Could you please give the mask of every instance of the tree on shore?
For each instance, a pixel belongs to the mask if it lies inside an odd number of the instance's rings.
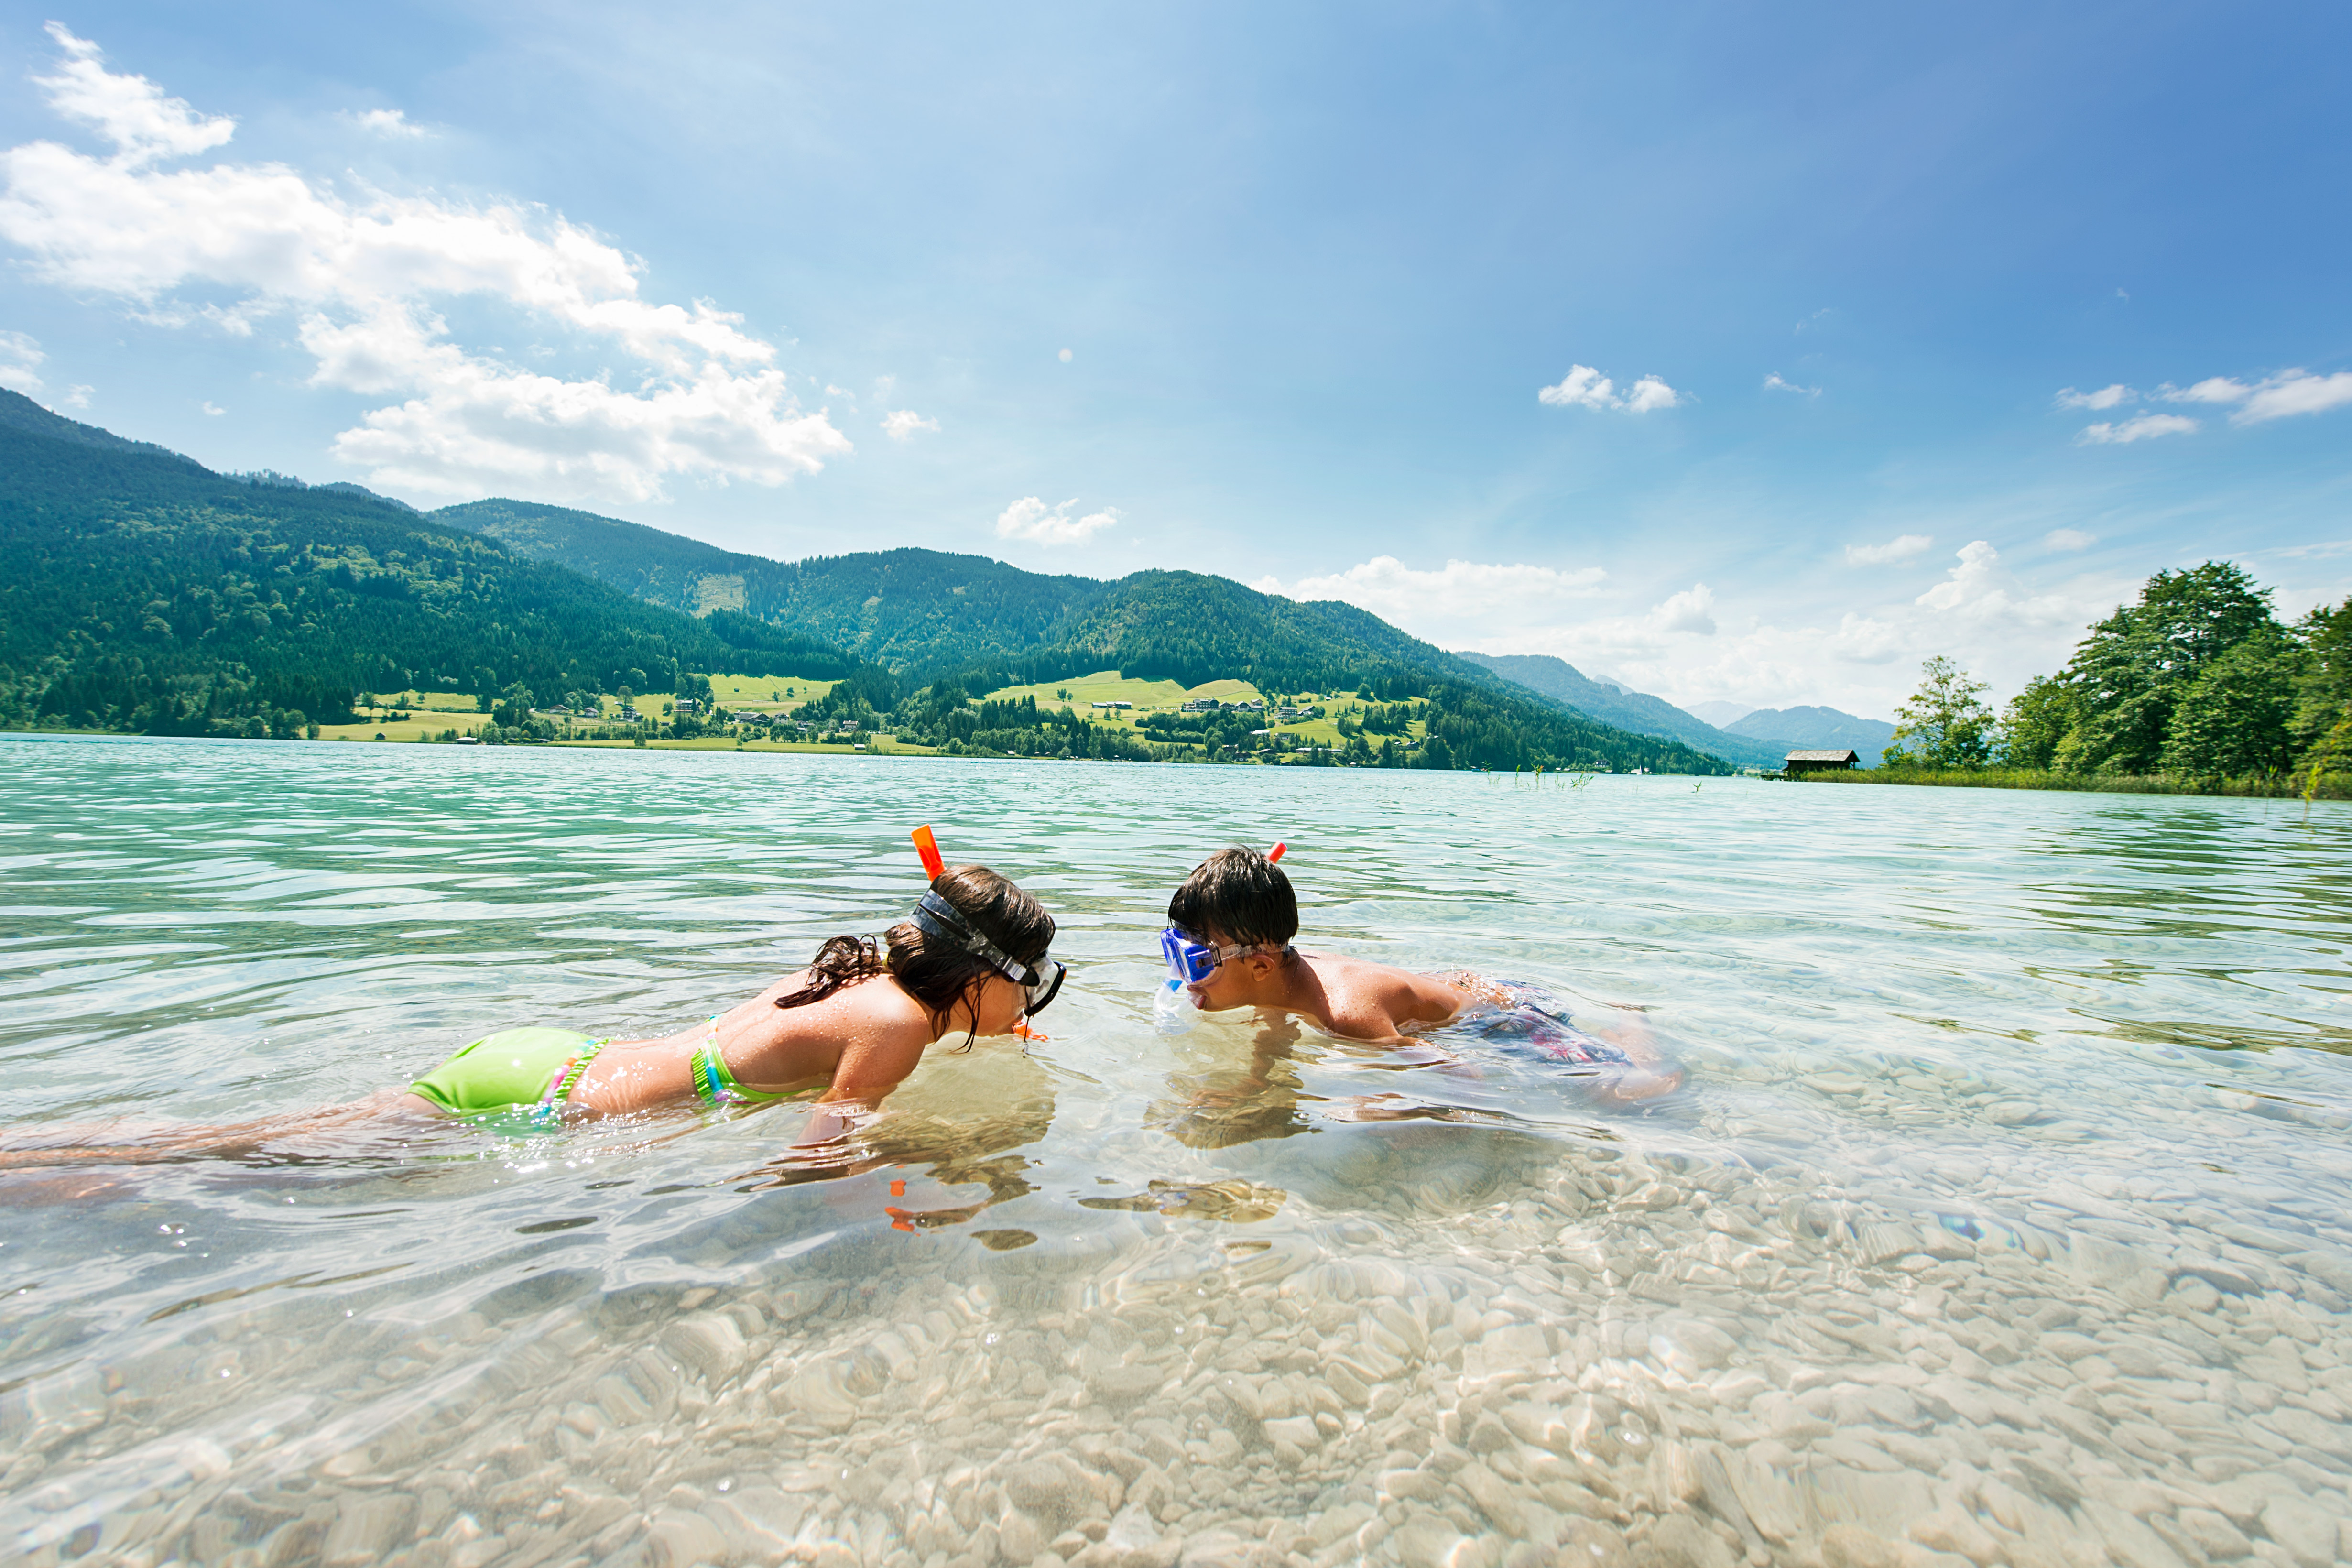
[[[2009,766],[2046,770],[2053,767],[2058,750],[2074,730],[2077,718],[2072,689],[2061,678],[2039,676],[2031,679],[2021,692],[2008,705],[2000,722],[2000,759]]]
[[[1937,656],[1924,662],[1920,688],[1897,709],[1897,725],[1891,742],[1882,753],[1882,766],[1975,769],[1990,761],[1996,718],[1980,699],[1988,686],[1972,679],[1949,658]]]
[[[2053,764],[2065,771],[2154,773],[2163,767],[2168,737],[2177,717],[2201,704],[2196,683],[2216,661],[2258,634],[2281,631],[2272,611],[2269,594],[2232,563],[2210,561],[2188,572],[2161,571],[2146,584],[2139,598],[2093,626],[2061,678],[2072,692],[2076,723],[2056,749]]]
[[[1995,722],[1976,700],[1984,688],[1947,658],[1929,659],[1919,691],[1900,709],[1896,742],[1884,755],[1890,767],[1974,768],[1994,760],[2009,767],[2069,774],[2161,775],[2198,782],[2295,774],[2315,788],[2320,774],[2352,770],[2352,602],[2315,610],[2293,626],[2281,625],[2272,610],[2271,594],[2233,563],[2210,561],[2191,570],[2158,572],[2136,599],[2091,626],[2061,673],[2032,679]]]

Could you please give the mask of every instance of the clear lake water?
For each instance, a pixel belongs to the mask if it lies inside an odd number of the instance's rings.
[[[2314,1568],[2352,1557],[2352,808],[2285,802],[1618,778],[371,745],[0,739],[0,1561],[162,1564],[814,1564],[817,1568]],[[882,930],[921,891],[910,826],[1043,898],[1073,973],[1034,1041],[937,1047],[843,1164],[795,1156],[796,1106],[520,1136],[301,1128],[230,1154],[169,1151],[173,1128],[299,1114],[399,1086],[484,1032],[534,1022],[622,1036],[667,1034],[798,967],[828,934]],[[1688,1075],[1677,1093],[1631,1110],[1594,1100],[1587,1082],[1465,1037],[1434,1065],[1223,1015],[1175,1035],[1155,1027],[1156,938],[1171,888],[1215,847],[1286,840],[1306,947],[1539,984],[1598,1023],[1640,1016]],[[44,1163],[60,1141],[122,1145],[125,1155]]]

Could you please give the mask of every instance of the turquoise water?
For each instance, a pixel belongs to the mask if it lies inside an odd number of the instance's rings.
[[[920,889],[908,827],[1016,877],[1055,910],[1074,975],[1036,1044],[933,1054],[844,1173],[794,1162],[795,1110],[515,1140],[313,1127],[238,1154],[0,1172],[0,1554],[128,1563],[810,1563],[831,1568],[1643,1565],[2322,1563],[2335,1559],[2352,1474],[2352,815],[2340,805],[1605,778],[1579,788],[1475,775],[343,745],[0,740],[0,1115],[5,1148],[305,1111],[395,1086],[486,1029],[525,1021],[663,1034],[762,985],[834,932],[880,928]],[[1452,1066],[1423,1067],[1220,1017],[1171,1038],[1152,1026],[1153,939],[1170,887],[1213,847],[1281,838],[1311,946],[1541,983],[1592,1009],[1639,1007],[1690,1074],[1685,1089],[1637,1113],[1596,1108],[1573,1082],[1464,1041]]]

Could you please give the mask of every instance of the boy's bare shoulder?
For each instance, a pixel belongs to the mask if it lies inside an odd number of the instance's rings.
[[[1454,1016],[1469,999],[1457,988],[1438,978],[1370,961],[1332,955],[1302,953],[1298,957],[1313,970],[1324,1005],[1318,1011],[1319,1023],[1335,1034],[1355,1039],[1395,1039],[1406,1026],[1442,1024]]]

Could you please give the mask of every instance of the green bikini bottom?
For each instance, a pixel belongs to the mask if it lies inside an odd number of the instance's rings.
[[[471,1043],[410,1086],[410,1091],[458,1116],[524,1107],[552,1121],[566,1096],[605,1042],[570,1030],[530,1026],[502,1030]]]

